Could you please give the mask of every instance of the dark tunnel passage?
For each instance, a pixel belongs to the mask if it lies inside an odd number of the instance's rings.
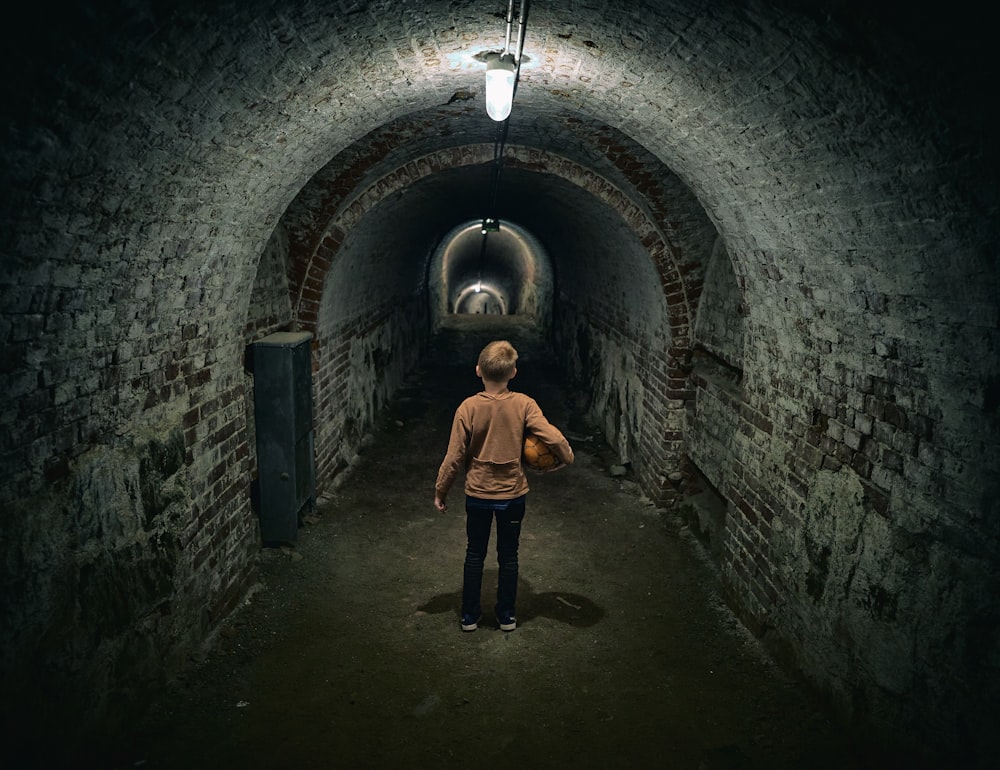
[[[319,394],[328,390],[326,377],[339,373],[346,356],[351,362],[351,385],[358,387],[360,399],[332,403],[328,414],[320,398],[317,413],[317,462],[320,477],[331,477],[347,466],[363,431],[383,406],[433,329],[440,327],[442,316],[454,311],[462,291],[491,280],[506,309],[529,316],[550,340],[568,379],[580,387],[625,461],[630,463],[640,441],[656,441],[658,452],[672,452],[673,472],[680,466],[679,452],[655,437],[640,437],[640,426],[647,421],[637,351],[651,349],[671,350],[671,360],[683,359],[689,339],[671,339],[675,327],[687,338],[676,302],[671,316],[657,267],[629,218],[653,230],[653,218],[573,161],[534,153],[530,166],[516,147],[511,148],[502,176],[499,232],[487,233],[485,253],[476,213],[485,210],[492,163],[468,162],[469,148],[461,147],[435,156],[434,164],[461,163],[407,182],[379,180],[371,188],[392,193],[365,196],[370,210],[352,210],[352,229],[340,244],[329,273],[313,280],[321,297],[311,325],[309,302],[291,311],[314,336],[313,351]],[[689,191],[651,158],[644,159],[663,176],[660,182],[682,233],[671,242],[658,233],[659,248],[688,254],[683,270],[701,272],[718,236]],[[283,220],[314,222],[315,214],[299,208],[325,205],[311,188],[328,185],[327,178],[340,172],[335,168],[326,170],[306,186]],[[293,276],[298,257],[292,232],[287,252],[275,249],[258,269],[269,275],[282,270],[280,263],[288,261]],[[586,318],[618,307],[628,343]],[[366,316],[391,315],[396,321],[369,339],[358,339],[354,331]],[[736,284],[730,274],[720,305],[731,303]],[[251,313],[271,303],[260,295],[250,303]],[[400,352],[386,361],[372,354],[375,350]],[[258,279],[258,294],[273,285]],[[334,341],[349,339],[350,350]],[[378,143],[377,135],[361,144]],[[723,250],[716,259],[728,260]]]
[[[263,389],[253,354],[266,340],[297,341],[308,380],[297,390],[296,451],[314,464],[316,497],[351,488],[373,436],[444,336],[478,317],[533,335],[585,423],[634,493],[696,534],[689,557],[707,560],[733,617],[820,695],[843,724],[983,768],[999,751],[992,722],[1000,689],[1000,409],[997,153],[981,98],[992,84],[982,26],[959,6],[905,14],[858,2],[652,0],[584,4],[569,0],[530,4],[521,76],[504,134],[484,112],[484,60],[503,45],[503,7],[469,0],[317,3],[288,0],[159,3],[95,0],[47,18],[36,8],[8,52],[24,74],[3,85],[0,190],[0,392],[0,610],[5,736],[45,736],[55,707],[68,742],[138,710],[214,641],[260,588],[263,562],[274,554],[262,535],[259,427],[272,415],[254,402]],[[483,238],[481,222],[494,215],[501,225]]]
[[[437,300],[431,299],[431,313],[437,320],[435,326],[439,325],[441,316],[451,313],[474,314],[524,315],[533,318],[541,326],[548,327],[551,322],[552,288],[552,268],[548,255],[534,237],[513,223],[504,222],[497,231],[485,230],[481,220],[458,227],[441,242],[430,264],[429,289]]]

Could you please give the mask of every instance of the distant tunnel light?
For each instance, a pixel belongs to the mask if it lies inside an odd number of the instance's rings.
[[[508,300],[504,290],[492,284],[488,281],[478,280],[465,286],[454,296],[451,312],[458,314],[497,314],[504,315],[508,314]]]
[[[513,54],[508,53],[503,55],[493,54],[487,59],[486,82],[486,107],[488,115],[492,120],[500,122],[506,119],[511,113],[515,82],[515,62]]]

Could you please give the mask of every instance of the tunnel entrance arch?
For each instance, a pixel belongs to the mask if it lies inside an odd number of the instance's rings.
[[[430,260],[428,280],[428,298],[433,329],[439,329],[444,317],[451,314],[490,314],[523,316],[545,331],[551,324],[553,281],[553,271],[550,257],[538,240],[526,229],[515,223],[502,222],[499,231],[483,233],[480,220],[457,225],[441,239]]]
[[[332,164],[316,175],[308,189],[285,214],[289,221],[311,221],[327,212],[326,224],[300,229],[291,225],[288,249],[288,289],[295,323],[303,329],[314,331],[326,274],[335,260],[346,236],[364,215],[381,201],[399,193],[422,180],[450,169],[471,168],[492,163],[494,148],[488,144],[471,144],[445,148],[399,165],[365,186],[345,194],[342,190],[361,170]],[[686,346],[698,294],[698,285],[683,257],[685,251],[672,227],[658,219],[605,177],[573,160],[551,152],[508,144],[504,167],[511,169],[521,168],[549,174],[569,181],[619,213],[645,245],[659,274],[664,295],[669,297],[673,308],[670,319],[671,337],[676,345]],[[466,227],[480,228],[480,220],[466,220]],[[441,275],[430,266],[428,279]],[[501,221],[501,232],[511,224]],[[447,243],[448,234],[438,244]]]
[[[692,244],[681,232],[691,218],[668,219],[666,200],[651,208],[636,198],[637,188],[612,174],[619,183],[573,159],[512,144],[506,149],[504,186],[511,192],[500,216],[500,234],[518,235],[547,259],[530,259],[511,271],[516,284],[530,288],[536,280],[524,280],[529,261],[538,270],[547,269],[545,291],[536,290],[534,315],[526,315],[527,298],[517,299],[517,319],[531,318],[546,337],[551,337],[568,372],[599,394],[588,409],[606,423],[609,413],[615,416],[609,435],[653,499],[665,502],[677,492],[671,479],[681,472],[685,448],[685,408],[694,395],[689,375],[691,326],[701,289],[700,270],[686,257]],[[493,163],[493,145],[471,144],[441,149],[374,175],[352,165],[332,164],[321,172],[285,216],[290,225],[287,278],[294,325],[314,334],[314,368],[325,392],[343,394],[338,398],[320,399],[319,423],[331,427],[340,413],[357,411],[365,425],[371,418],[371,389],[356,387],[357,362],[345,367],[344,347],[375,346],[371,359],[379,370],[388,348],[391,360],[402,360],[452,317],[462,291],[478,284],[478,270],[472,266],[481,241],[481,211],[474,201]],[[409,276],[408,289],[392,292],[410,308],[399,314],[399,302],[359,316],[345,339],[331,337],[319,328],[321,307],[331,308],[330,288],[350,286],[349,303],[368,297],[385,297],[383,281],[327,280],[340,271],[367,270],[377,252],[380,275]],[[333,472],[359,438],[356,429],[343,437],[317,436],[317,468]],[[554,191],[545,210],[522,204],[538,190],[539,182]],[[462,271],[445,258],[448,244],[464,255]],[[350,244],[379,241],[378,248],[355,254]],[[395,368],[393,377],[377,380],[387,391],[402,378]],[[436,203],[443,193],[454,202],[452,213]],[[670,394],[666,409],[657,401],[656,390]],[[600,211],[580,226],[579,211]],[[622,262],[621,246],[627,242],[631,263]],[[629,300],[631,288],[642,292],[643,302]],[[386,236],[406,241],[387,249]],[[457,236],[464,234],[468,248],[458,249]],[[613,223],[612,227],[595,228],[596,221]],[[310,222],[309,228],[295,228],[296,222]],[[488,237],[495,245],[500,237],[493,231]],[[520,243],[513,252],[532,251]],[[371,181],[358,186],[357,174]],[[398,224],[388,230],[382,225],[389,220]],[[416,260],[414,246],[426,256]]]

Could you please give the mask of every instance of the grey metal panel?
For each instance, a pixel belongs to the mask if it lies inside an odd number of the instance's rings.
[[[296,541],[302,512],[315,506],[315,472],[312,409],[311,361],[310,348],[311,334],[282,332],[270,335],[253,344],[254,397],[257,458],[260,497],[259,506],[261,537],[263,543]]]

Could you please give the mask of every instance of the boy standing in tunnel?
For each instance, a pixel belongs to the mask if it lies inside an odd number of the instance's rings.
[[[548,470],[555,470],[573,462],[574,454],[564,435],[547,420],[534,399],[508,389],[508,383],[516,374],[517,352],[510,342],[498,339],[485,346],[477,359],[476,373],[483,381],[483,391],[464,400],[455,412],[447,452],[437,475],[434,504],[439,511],[447,511],[446,497],[461,469],[465,471],[467,551],[464,564],[461,621],[462,631],[475,631],[481,618],[481,589],[483,570],[494,516],[497,530],[497,556],[499,571],[495,611],[500,630],[511,631],[516,628],[515,607],[517,587],[519,539],[529,486],[521,458],[525,432],[535,433],[549,447],[559,461]]]

